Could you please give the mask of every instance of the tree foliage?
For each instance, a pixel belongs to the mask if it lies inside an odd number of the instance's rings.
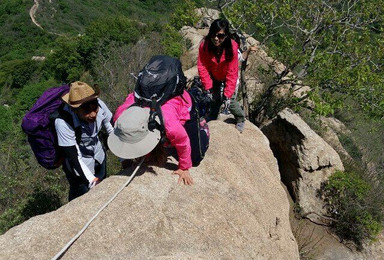
[[[381,223],[383,216],[378,207],[372,207],[369,201],[372,194],[372,187],[354,172],[335,172],[324,185],[321,193],[326,203],[327,210],[334,220],[332,226],[337,234],[343,239],[354,241],[360,248],[366,239],[374,239],[378,233],[383,229]]]
[[[175,29],[179,30],[184,26],[195,26],[201,17],[198,16],[195,10],[196,9],[196,5],[193,1],[189,0],[187,0],[182,2],[177,5],[174,12],[171,17],[170,22],[170,23]]]
[[[282,80],[288,71],[273,74],[274,82],[293,84],[304,84],[319,89],[319,94],[330,93],[340,93],[352,96],[360,103],[361,108],[365,110],[370,116],[379,118],[384,116],[383,103],[383,80],[381,76],[384,45],[382,32],[384,7],[382,2],[367,0],[335,1],[306,1],[302,0],[296,1],[285,0],[267,1],[251,1],[240,0],[236,1],[218,1],[225,14],[232,23],[234,27],[248,32],[265,45],[270,55],[287,66],[287,70],[294,74],[294,80],[290,79]]]

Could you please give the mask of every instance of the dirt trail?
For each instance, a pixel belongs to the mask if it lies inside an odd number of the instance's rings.
[[[38,27],[42,29],[43,29],[41,25],[36,21],[35,16],[37,10],[39,6],[39,4],[38,0],[34,0],[34,4],[31,9],[30,8],[29,14],[33,23]]]
[[[34,0],[34,4],[31,8],[29,12],[29,14],[33,23],[38,27],[43,30],[45,29],[36,21],[36,14],[37,10],[39,7],[39,2],[38,0]],[[49,34],[60,35],[58,36],[63,36],[63,34],[56,33],[54,32],[50,32],[48,31]],[[52,2],[52,0],[49,0],[50,5]]]

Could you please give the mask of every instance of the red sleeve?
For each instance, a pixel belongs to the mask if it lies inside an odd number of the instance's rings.
[[[115,113],[113,117],[113,122],[115,123],[118,118],[123,112],[124,111],[135,102],[133,93],[130,93],[125,100],[124,103],[117,108]]]
[[[186,170],[192,167],[191,150],[190,142],[189,137],[180,119],[180,109],[183,107],[179,105],[181,104],[166,103],[162,106],[162,110],[166,135],[171,145],[176,149],[179,159],[179,169]]]
[[[198,55],[198,63],[197,61],[198,72],[205,90],[211,89],[213,84],[210,74],[208,70],[209,58],[208,51],[204,43],[206,41],[202,40],[200,44]]]
[[[238,66],[239,68],[238,61],[238,44],[233,40],[231,40],[232,44],[233,58],[228,65],[228,70],[226,74],[226,85],[224,90],[224,94],[227,98],[231,98],[235,91],[238,77]]]

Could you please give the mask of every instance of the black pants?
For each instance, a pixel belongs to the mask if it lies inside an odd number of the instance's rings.
[[[65,162],[63,165],[63,169],[66,174],[67,179],[70,185],[68,200],[70,201],[88,192],[89,190],[88,186],[88,182],[82,178],[76,175],[73,168],[67,166]],[[96,161],[95,164],[95,177],[99,178],[99,180],[101,180],[105,179],[107,174],[106,165],[106,158],[104,158],[104,160],[101,164]]]
[[[213,80],[212,95],[212,100],[210,104],[210,110],[207,118],[207,122],[208,122],[212,120],[217,120],[220,110],[221,106],[223,103],[224,98],[223,91],[224,90],[225,82],[221,82]],[[244,122],[245,120],[245,114],[243,110],[241,109],[240,104],[234,99],[236,98],[231,98],[231,100],[229,108],[230,111],[233,115],[234,116],[237,123]]]

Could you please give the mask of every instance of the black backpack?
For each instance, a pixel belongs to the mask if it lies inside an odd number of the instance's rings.
[[[189,91],[188,92],[191,98],[192,104],[190,114],[190,119],[183,125],[186,131],[190,140],[192,166],[194,167],[198,166],[203,159],[205,154],[209,147],[209,128],[206,122],[203,129],[201,126],[201,120],[199,112],[198,104],[194,95]]]
[[[157,127],[161,131],[163,131],[163,121],[160,108],[165,102],[174,97],[182,94],[186,86],[186,78],[182,70],[182,66],[180,60],[169,56],[162,55],[158,55],[152,57],[149,61],[139,73],[134,92],[135,98],[135,103],[144,107],[150,107],[149,129],[152,130]],[[161,122],[160,125],[155,121],[155,115],[159,116]]]
[[[166,137],[161,110],[161,106],[167,101],[172,98],[179,95],[181,96],[186,88],[186,78],[182,70],[182,66],[180,60],[169,56],[159,55],[153,56],[145,66],[139,73],[134,92],[135,100],[134,105],[145,107],[150,107],[150,115],[148,125],[149,130],[157,129],[161,131],[162,137]],[[190,112],[190,120],[185,123],[184,127],[189,137],[191,145],[191,157],[193,166],[198,166],[204,157],[209,145],[209,137],[204,129],[200,129],[200,120],[199,111],[194,96],[191,92],[192,108]],[[160,120],[160,124],[154,119],[157,115]]]

